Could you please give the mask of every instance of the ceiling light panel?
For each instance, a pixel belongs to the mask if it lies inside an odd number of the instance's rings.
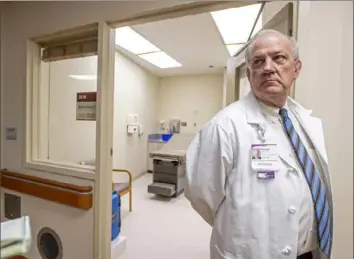
[[[230,45],[226,45],[228,51],[230,55],[230,56],[234,56],[242,47],[245,44],[232,44]]]
[[[160,68],[167,68],[180,67],[182,66],[179,62],[175,60],[164,52],[160,51],[161,52],[158,52],[146,54],[139,55],[139,57]]]
[[[242,7],[234,8],[213,12],[211,14],[214,21],[223,39],[225,44],[243,43],[247,42],[249,36],[251,32],[254,22],[256,21],[257,15],[261,7],[261,3]]]
[[[160,49],[158,48],[139,34],[129,27],[124,27],[120,28],[117,28],[115,34],[115,43],[121,47],[133,53],[134,54],[140,54],[153,52],[160,51]]]

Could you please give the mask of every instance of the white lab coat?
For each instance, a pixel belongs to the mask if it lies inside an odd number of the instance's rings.
[[[299,227],[296,211],[300,202],[294,189],[297,185],[302,184],[290,172],[296,168],[291,166],[290,152],[279,147],[279,154],[281,165],[273,180],[259,181],[256,173],[251,167],[251,144],[261,143],[262,129],[265,143],[276,144],[280,147],[278,138],[271,129],[266,129],[266,120],[261,112],[259,103],[251,91],[246,97],[228,106],[221,111],[198,132],[188,149],[186,159],[186,182],[185,195],[190,201],[193,207],[213,228],[210,245],[211,259],[297,259],[297,243]],[[311,111],[306,110],[289,97],[288,106],[294,113],[313,143],[319,157],[324,174],[322,178],[327,186],[330,211],[333,218],[332,199],[328,170],[328,166],[321,121],[317,118],[310,116]],[[324,255],[317,249],[314,254],[314,259],[325,259]]]

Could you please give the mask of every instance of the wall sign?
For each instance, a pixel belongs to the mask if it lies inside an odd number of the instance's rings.
[[[77,93],[77,103],[76,116],[76,120],[95,121],[96,119],[96,109],[97,93],[95,92],[80,92],[82,93]]]

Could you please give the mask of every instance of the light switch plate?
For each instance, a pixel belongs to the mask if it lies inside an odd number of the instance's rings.
[[[6,140],[17,140],[17,128],[11,127],[7,127],[6,130]]]

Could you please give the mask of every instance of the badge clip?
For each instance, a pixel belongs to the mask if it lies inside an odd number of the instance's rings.
[[[264,143],[266,142],[265,137],[265,133],[266,129],[264,125],[258,125],[258,127],[257,131],[259,140]]]

